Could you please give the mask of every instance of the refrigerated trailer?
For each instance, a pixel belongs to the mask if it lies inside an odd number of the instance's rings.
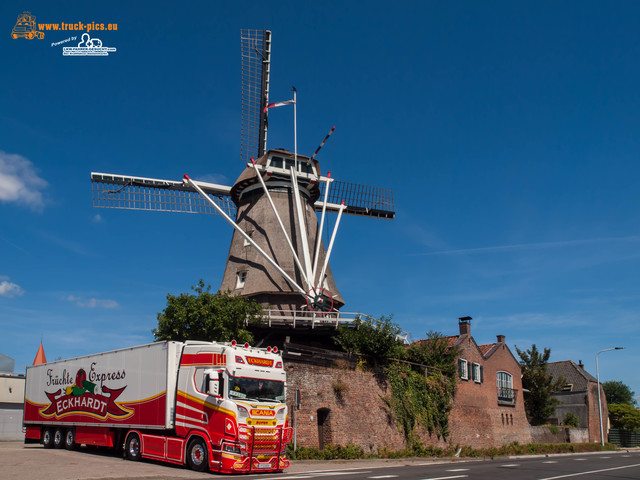
[[[210,470],[225,473],[269,472],[280,471],[289,466],[286,456],[286,446],[291,437],[285,400],[286,376],[281,356],[275,348],[253,348],[246,344],[189,341],[185,342],[166,341],[27,367],[24,412],[25,442],[40,442],[47,448],[73,449],[82,444],[123,449],[126,458],[136,461],[144,457],[187,466],[198,471]]]

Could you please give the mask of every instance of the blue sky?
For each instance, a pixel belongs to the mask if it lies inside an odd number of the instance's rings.
[[[550,347],[553,360],[582,360],[593,375],[597,350],[624,345],[626,350],[600,355],[601,380],[621,380],[639,393],[640,230],[639,201],[640,35],[637,28],[640,6],[635,2],[378,2],[325,2],[304,6],[295,2],[190,2],[180,10],[174,2],[65,2],[65,6],[36,2],[3,2],[0,8],[0,57],[4,63],[0,99],[0,352],[16,359],[16,372],[32,362],[42,336],[48,358],[73,356],[151,341],[157,313],[166,306],[166,294],[185,292],[201,278],[218,289],[232,233],[230,227],[216,216],[92,209],[89,173],[99,171],[179,180],[184,175],[230,185],[240,173],[240,28],[267,28],[273,31],[271,101],[288,100],[292,84],[298,89],[298,151],[311,154],[333,124],[337,129],[319,156],[322,169],[337,179],[393,189],[397,215],[393,221],[348,217],[342,221],[332,257],[332,270],[348,311],[390,315],[417,340],[431,330],[455,335],[458,316],[472,315],[472,332],[479,343],[489,343],[503,333],[511,348]],[[83,32],[47,32],[44,40],[11,39],[9,33],[22,10],[30,10],[40,22],[118,23],[118,30],[93,35],[118,50],[107,57],[63,57],[60,41]],[[269,147],[294,148],[290,107],[270,113]]]

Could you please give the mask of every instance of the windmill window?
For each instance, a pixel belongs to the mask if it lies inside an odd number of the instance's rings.
[[[244,238],[244,247],[251,246],[251,244],[247,238]],[[248,237],[252,238],[253,232],[254,231],[250,231],[246,232]]]
[[[237,278],[236,289],[240,289],[244,287],[247,275],[247,271],[237,272]]]
[[[271,157],[270,164],[271,167],[278,168],[283,168],[283,158],[275,156],[273,157]]]
[[[300,168],[303,173],[312,174],[314,174],[314,172],[313,168],[311,164],[306,162],[301,162],[300,164]]]

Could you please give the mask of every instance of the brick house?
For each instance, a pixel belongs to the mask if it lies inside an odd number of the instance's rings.
[[[476,447],[498,446],[514,442],[527,443],[532,441],[528,422],[525,411],[522,390],[521,367],[506,344],[504,335],[497,335],[495,343],[478,345],[471,334],[471,317],[464,317],[459,320],[459,335],[447,337],[450,346],[459,349],[457,361],[459,378],[450,416],[450,442],[461,445]]]
[[[561,424],[566,414],[570,412],[578,416],[580,420],[580,427],[588,429],[588,436],[589,442],[600,442],[600,418],[598,412],[598,380],[586,371],[581,361],[577,364],[570,360],[566,361],[553,362],[547,363],[547,371],[556,379],[564,376],[566,383],[561,391],[554,393],[553,397],[560,402],[556,407],[554,416],[549,419],[550,423]],[[600,384],[603,428],[605,442],[608,435],[608,408],[604,391]]]

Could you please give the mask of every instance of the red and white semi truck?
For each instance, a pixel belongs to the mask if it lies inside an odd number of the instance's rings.
[[[291,437],[285,400],[286,376],[281,356],[275,348],[254,348],[228,343],[189,341],[183,342],[167,341],[27,367],[24,419],[26,442],[41,442],[45,448],[73,448],[82,444],[124,449],[124,455],[131,460],[145,458],[181,464],[198,471],[210,470],[225,473],[269,472],[280,471],[289,466],[286,456],[286,446]]]

